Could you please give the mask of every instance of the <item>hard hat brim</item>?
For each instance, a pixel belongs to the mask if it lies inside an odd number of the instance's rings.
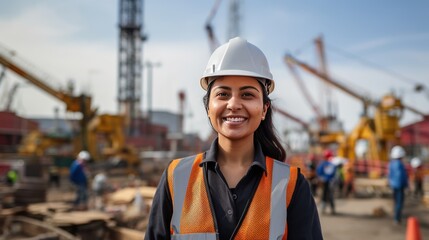
[[[222,70],[224,71],[219,71],[215,73],[211,74],[207,74],[203,76],[200,80],[200,84],[202,88],[206,91],[207,91],[209,83],[210,78],[214,77],[231,76],[244,76],[253,77],[257,80],[259,79],[257,78],[264,79],[265,79],[271,82],[270,83],[268,90],[267,88],[267,92],[269,95],[273,91],[275,87],[275,83],[272,79],[268,79],[264,76],[256,74],[254,72],[239,70]]]

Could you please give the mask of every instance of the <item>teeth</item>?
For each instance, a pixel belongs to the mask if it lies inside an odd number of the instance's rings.
[[[239,117],[236,117],[232,118],[226,118],[226,121],[235,122],[240,122],[246,120],[243,118]]]

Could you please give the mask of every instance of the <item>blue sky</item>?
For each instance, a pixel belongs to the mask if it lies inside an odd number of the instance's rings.
[[[393,91],[401,96],[404,102],[424,112],[429,112],[429,94],[412,92],[413,84],[419,82],[429,86],[429,1],[413,1],[385,0],[373,1],[368,0],[354,1],[327,0],[321,1],[250,1],[242,0],[242,15],[241,28],[242,36],[262,49],[266,54],[276,81],[276,89],[272,96],[274,104],[306,121],[315,116],[283,62],[284,54],[289,53],[313,66],[318,66],[313,40],[322,33],[326,44],[327,64],[331,76],[363,94],[378,100],[383,94]],[[55,87],[65,86],[68,79],[75,79],[77,90],[91,93],[101,113],[117,113],[116,101],[118,26],[118,0],[97,1],[93,0],[40,0],[36,1],[18,0],[10,1],[0,0],[0,45],[14,51],[37,68],[53,77],[48,83]],[[199,86],[199,79],[210,55],[209,45],[203,26],[214,1],[182,1],[146,0],[144,6],[144,31],[150,37],[143,47],[143,59],[162,63],[153,73],[153,105],[155,109],[177,112],[179,108],[178,92],[184,89],[187,95],[187,110],[185,130],[189,132],[198,132],[204,138],[210,130],[201,99],[204,93]],[[71,116],[64,113],[64,105],[32,86],[23,84],[14,99],[13,109],[23,116],[53,116],[53,107],[61,107],[60,116]],[[358,121],[362,107],[359,101],[333,88],[332,99],[338,104],[338,118],[343,121],[346,130],[350,130]],[[219,40],[226,42],[228,1],[224,0],[212,24]],[[321,80],[300,71],[314,99],[322,103]],[[0,102],[14,82],[26,82],[9,72],[0,87]],[[339,50],[394,72],[402,77],[395,77],[341,54]],[[280,116],[276,120],[277,129],[281,132],[288,128],[296,128],[297,124]],[[406,111],[402,123],[406,124],[419,119],[419,117]],[[146,98],[141,108],[146,108]]]

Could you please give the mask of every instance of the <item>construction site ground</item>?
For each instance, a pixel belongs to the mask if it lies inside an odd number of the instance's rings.
[[[323,234],[325,239],[331,240],[344,239],[353,240],[370,239],[374,240],[378,239],[403,240],[405,239],[407,228],[407,221],[408,217],[415,217],[419,220],[421,236],[429,236],[429,206],[420,201],[414,198],[408,191],[404,209],[404,219],[400,225],[396,225],[393,220],[393,200],[388,196],[377,196],[358,198],[337,198],[335,203],[337,210],[335,215],[331,215],[329,207],[325,213],[320,212],[320,200],[316,198],[318,205]],[[55,200],[71,200],[74,195],[72,188],[65,187],[60,190],[54,188],[50,191],[48,199]]]
[[[409,217],[415,217],[418,219],[421,236],[429,236],[429,206],[422,201],[415,198],[408,191],[405,204],[403,220],[400,225],[396,225],[393,220],[393,201],[388,195],[382,196],[374,196],[342,198],[336,198],[336,214],[332,216],[328,207],[326,213],[321,213],[320,200],[316,198],[318,206],[324,239],[333,240],[345,240],[377,239],[402,240],[406,239],[407,225],[407,221]],[[53,188],[49,191],[48,200],[55,201],[61,200],[70,201],[75,197],[71,187],[66,186],[59,189]]]
[[[413,197],[407,195],[404,211],[403,220],[400,225],[396,225],[393,220],[393,201],[390,197],[350,198],[336,199],[337,214],[331,215],[329,210],[324,214],[319,211],[323,234],[325,239],[332,240],[362,240],[360,239],[382,240],[386,239],[393,240],[402,240],[406,239],[407,225],[407,221],[409,217],[416,217],[419,222],[421,236],[429,236],[429,207]]]

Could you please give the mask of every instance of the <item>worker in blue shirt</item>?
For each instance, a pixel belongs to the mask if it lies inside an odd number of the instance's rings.
[[[86,162],[90,160],[90,154],[86,151],[81,151],[78,155],[76,160],[72,164],[70,168],[70,181],[75,185],[76,189],[76,198],[74,204],[75,208],[80,210],[84,210],[87,208],[88,194],[88,179],[86,174],[85,167]]]
[[[335,214],[334,192],[333,192],[335,188],[334,183],[336,172],[336,166],[330,161],[333,157],[332,151],[328,149],[324,153],[324,158],[317,168],[317,174],[319,178],[322,183],[323,192],[322,197],[322,213],[325,213],[327,205],[328,203],[331,208],[331,214]]]
[[[391,159],[389,163],[388,170],[388,178],[390,187],[393,189],[394,211],[394,220],[396,224],[401,224],[402,213],[405,197],[404,189],[408,187],[408,176],[404,165],[402,160],[405,156],[405,151],[402,147],[397,145],[392,148],[390,154]]]

